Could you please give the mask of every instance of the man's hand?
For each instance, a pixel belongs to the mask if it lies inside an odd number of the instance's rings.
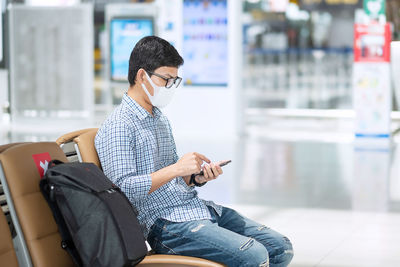
[[[186,154],[179,159],[175,164],[176,169],[178,173],[177,177],[178,176],[190,176],[191,174],[198,173],[201,171],[201,167],[204,161],[207,163],[211,162],[208,158],[201,154],[196,152],[192,152]]]
[[[220,162],[213,164],[214,163],[209,164],[205,164],[202,169],[203,171],[203,175],[201,176],[197,176],[195,177],[196,181],[197,182],[201,184],[215,179],[220,175],[223,173],[222,168],[218,165],[222,162]]]

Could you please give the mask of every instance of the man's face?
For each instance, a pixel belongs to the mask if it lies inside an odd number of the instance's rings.
[[[178,73],[178,68],[174,67],[170,67],[164,66],[157,68],[153,73],[155,74],[148,73],[154,84],[160,87],[165,87],[167,83],[167,79],[173,78],[171,79],[173,79],[177,77]],[[146,88],[148,88],[150,94],[154,96],[154,90],[150,83],[145,78],[144,81]]]

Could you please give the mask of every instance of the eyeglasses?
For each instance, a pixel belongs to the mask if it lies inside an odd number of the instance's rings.
[[[166,81],[165,87],[168,88],[170,88],[175,84],[176,89],[180,84],[182,80],[182,78],[178,76],[173,78],[169,78],[159,74],[152,72],[147,71],[148,74],[157,76],[158,77]]]

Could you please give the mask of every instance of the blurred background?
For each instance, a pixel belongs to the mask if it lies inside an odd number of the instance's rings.
[[[179,71],[183,81],[172,103],[163,110],[171,122],[179,155],[196,150],[215,160],[232,159],[232,163],[224,168],[224,175],[199,190],[200,196],[231,207],[287,235],[294,245],[295,256],[291,266],[400,266],[400,150],[399,145],[400,111],[400,0],[158,0],[152,1],[18,0],[0,0],[0,144],[24,141],[55,141],[61,134],[84,128],[97,127],[118,104],[129,86],[127,79],[129,56],[136,42],[146,35],[158,35],[173,44],[186,61]]]

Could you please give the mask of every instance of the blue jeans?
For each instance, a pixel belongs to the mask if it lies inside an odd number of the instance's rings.
[[[199,257],[222,263],[228,266],[270,266],[276,267],[287,266],[290,262],[293,256],[293,252],[292,245],[288,238],[267,227],[242,216],[234,210],[224,207],[221,217],[216,213],[213,208],[209,207],[212,216],[212,220],[203,220],[184,222],[171,222],[164,219],[158,219],[152,227],[148,237],[148,241],[154,251],[159,254],[170,254]]]

